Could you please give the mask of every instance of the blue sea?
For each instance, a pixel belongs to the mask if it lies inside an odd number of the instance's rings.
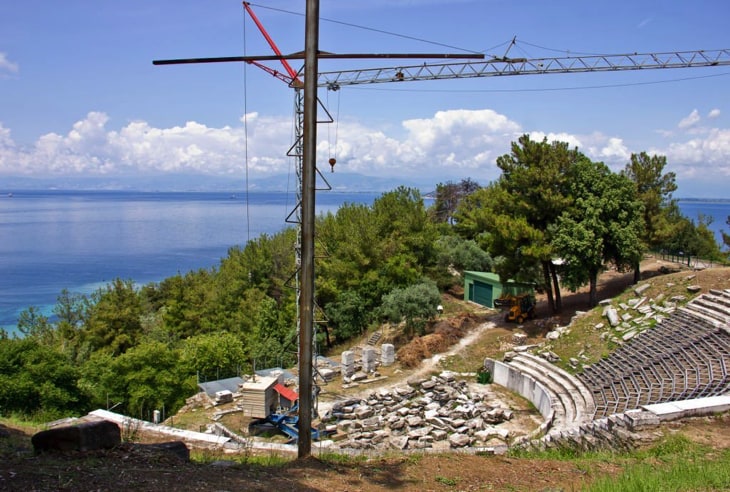
[[[264,233],[273,234],[293,225],[286,222],[295,204],[293,195],[285,193],[260,193],[236,194],[213,192],[162,193],[97,191],[13,191],[12,196],[0,190],[0,326],[14,333],[18,314],[33,305],[49,316],[60,292],[65,289],[75,293],[89,294],[116,278],[131,279],[139,286],[181,273],[217,266],[230,247],[240,246]],[[713,217],[712,228],[720,239],[720,229],[729,230],[725,222],[730,213],[730,201],[680,201],[679,205],[684,215],[696,220],[699,213]],[[347,193],[321,192],[317,194],[317,212],[335,211],[344,203],[371,203],[380,193]]]
[[[274,234],[294,224],[286,222],[297,202],[291,193],[205,193],[201,192],[165,193],[94,191],[13,191],[12,195],[5,191],[0,193],[0,325],[10,333],[15,332],[18,314],[33,305],[50,317],[58,295],[64,288],[75,293],[89,294],[116,278],[131,279],[139,286],[181,273],[217,266],[232,246],[241,246],[263,234]],[[380,194],[319,192],[316,199],[316,212],[336,211],[343,203],[371,203]]]

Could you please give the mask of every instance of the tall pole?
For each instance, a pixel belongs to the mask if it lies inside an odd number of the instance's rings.
[[[314,318],[313,308],[314,304],[314,237],[315,205],[317,106],[318,49],[319,33],[319,0],[307,0],[305,20],[304,111],[303,122],[303,137],[302,194],[301,294],[299,302],[300,315],[299,352],[299,420],[298,458],[311,456],[311,442],[313,373],[312,366],[313,350],[312,345]]]

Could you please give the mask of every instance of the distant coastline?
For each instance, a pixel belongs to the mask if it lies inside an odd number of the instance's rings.
[[[678,198],[677,201],[686,202],[709,203],[730,203],[730,198]]]

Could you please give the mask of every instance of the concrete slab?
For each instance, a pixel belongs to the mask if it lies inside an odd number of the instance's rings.
[[[641,408],[657,415],[661,421],[668,421],[688,417],[705,416],[730,410],[730,395],[716,396],[687,400],[655,404],[642,406]]]
[[[88,413],[92,416],[117,423],[123,429],[125,425],[134,428],[138,428],[174,437],[181,440],[190,441],[196,441],[214,444],[221,446],[230,441],[228,437],[211,434],[197,432],[160,425],[118,414],[104,410],[99,409]]]

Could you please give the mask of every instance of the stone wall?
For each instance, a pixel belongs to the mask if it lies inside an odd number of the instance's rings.
[[[485,368],[492,373],[494,383],[501,385],[529,400],[538,410],[548,423],[548,426],[552,421],[554,414],[551,395],[543,386],[528,375],[524,374],[517,370],[502,362],[490,359],[485,360]]]

